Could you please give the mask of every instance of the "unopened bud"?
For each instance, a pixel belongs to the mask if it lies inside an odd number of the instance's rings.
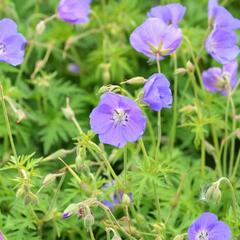
[[[100,95],[103,94],[107,92],[111,92],[116,89],[120,87],[116,85],[105,85],[107,86],[103,86],[98,90],[98,94]]]
[[[50,174],[46,175],[46,176],[43,181],[42,184],[45,186],[49,185],[51,183],[58,177],[63,175],[65,173],[61,173],[57,174]]]
[[[127,80],[121,83],[124,84],[124,83],[131,84],[144,84],[146,81],[146,79],[142,77],[138,76],[139,77],[135,77]]]
[[[68,120],[72,120],[75,116],[74,112],[71,107],[69,103],[69,98],[66,98],[66,106],[65,108],[61,108],[62,111],[64,115]]]
[[[113,240],[122,240],[122,238],[118,235],[114,235],[112,239]]]
[[[212,184],[208,189],[206,193],[206,199],[208,200],[212,200],[216,202],[217,203],[219,203],[221,200],[221,192],[219,186],[219,182],[216,182]]]
[[[63,158],[68,154],[72,153],[73,151],[73,149],[68,150],[64,149],[60,149],[53,153],[43,159],[45,161],[55,160],[56,159]]]
[[[94,224],[94,218],[92,214],[90,213],[88,213],[84,218],[84,225],[87,230],[91,230],[90,229]]]
[[[193,64],[190,62],[192,61],[188,61],[186,65],[187,71],[190,72],[194,72],[195,68]]]
[[[175,74],[178,75],[183,75],[187,73],[187,69],[183,68],[178,68],[177,70],[176,68]]]
[[[24,186],[22,186],[17,190],[16,195],[16,197],[19,198],[25,194],[26,192]]]
[[[128,206],[129,206],[129,205],[131,202],[131,200],[129,196],[127,196],[129,195],[124,193],[122,197],[122,201],[123,205]]]
[[[25,205],[32,204],[38,204],[39,200],[37,196],[33,193],[32,192],[28,192],[25,196],[24,201],[25,201]]]
[[[184,234],[180,234],[182,235],[178,235],[173,239],[176,240],[184,240]]]
[[[207,141],[204,141],[204,145],[206,150],[210,155],[214,155],[215,154],[215,150],[214,146]]]
[[[36,28],[36,32],[39,36],[40,35],[45,31],[46,26],[44,21],[40,21],[37,25]]]
[[[78,204],[70,204],[64,211],[62,217],[64,219],[70,217],[72,215],[77,213],[79,208]]]

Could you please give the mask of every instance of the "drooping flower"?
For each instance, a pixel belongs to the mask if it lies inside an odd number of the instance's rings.
[[[220,28],[217,28],[211,32],[207,39],[205,43],[205,47],[208,53],[218,62],[222,64],[226,64],[232,61],[236,58],[240,51],[238,46],[237,45],[237,37],[236,33],[232,30]]]
[[[143,101],[148,104],[151,109],[155,111],[159,111],[163,108],[170,108],[172,103],[173,98],[172,97],[172,93],[170,88],[170,84],[166,77],[162,74],[160,73],[156,73],[158,74],[153,74],[146,82],[143,89],[144,92]]]
[[[235,60],[223,66],[223,68],[214,67],[209,69],[208,70],[203,72],[202,76],[205,89],[211,92],[219,92],[224,95],[227,95],[228,91],[232,90],[236,86],[238,78],[237,77],[238,62]]]
[[[206,212],[202,214],[199,218],[195,220],[189,228],[188,231],[188,236],[189,240],[230,240],[231,238],[231,232],[229,227],[223,222],[218,220],[217,216],[211,213]]]
[[[109,144],[120,148],[124,146],[127,142],[134,142],[141,137],[144,132],[146,125],[146,119],[137,104],[131,99],[127,97],[114,93],[107,92],[103,95],[98,106],[94,108],[90,115],[90,122],[91,128],[95,133],[99,134],[100,141],[105,144]]]
[[[148,18],[144,23],[135,29],[132,33],[130,37],[130,42],[133,48],[137,51],[147,56],[152,59],[161,60],[166,56],[171,54],[177,49],[181,42],[182,38],[182,33],[180,29],[175,26],[171,25],[167,25],[164,21],[158,18]]]
[[[235,30],[240,28],[240,20],[236,18],[234,18],[230,12],[225,8],[221,6],[218,5],[218,0],[209,0],[208,5],[208,14],[209,24],[216,28],[226,28],[231,30]]]
[[[162,6],[156,6],[152,8],[151,9],[148,13],[148,17],[152,17],[159,18],[163,21],[168,25],[172,24],[176,26],[178,25],[178,24],[182,19],[185,13],[186,9],[185,7],[178,3],[172,3]]]
[[[12,20],[7,18],[0,20],[0,62],[5,62],[10,64],[14,66],[18,65],[22,63],[24,59],[24,52],[26,43],[26,39],[17,31],[17,27],[16,23]]]
[[[115,206],[116,206],[122,203],[124,194],[122,190],[120,189],[116,191],[114,191],[114,193],[110,195],[110,200],[106,199],[102,200],[102,203],[110,209],[113,210]],[[102,188],[108,189],[109,188],[112,186],[116,185],[116,183],[114,180],[113,182],[105,184]],[[131,202],[133,201],[132,193],[130,192],[128,193],[127,194]]]
[[[80,24],[88,22],[89,18],[88,17],[90,10],[90,6],[91,0],[60,0],[58,8],[58,14],[61,19],[66,22],[68,22],[72,24]]]

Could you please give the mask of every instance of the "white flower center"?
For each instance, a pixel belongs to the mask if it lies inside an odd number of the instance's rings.
[[[115,122],[113,123],[120,124],[126,125],[126,124],[128,121],[128,114],[122,109],[115,109],[112,116],[112,120]]]
[[[5,44],[1,43],[0,44],[0,55],[2,55],[6,52],[6,48]]]
[[[196,240],[209,240],[209,235],[207,231],[203,230],[201,230],[197,235],[197,236]]]

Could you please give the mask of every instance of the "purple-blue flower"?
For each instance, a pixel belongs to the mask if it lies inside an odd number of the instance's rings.
[[[144,132],[146,125],[146,119],[141,110],[135,102],[131,99],[127,97],[114,93],[109,92],[102,95],[102,96],[98,106],[94,108],[90,115],[90,122],[91,128],[95,133],[99,134],[99,138],[101,142],[105,144],[109,144],[120,148],[124,146],[127,142],[134,142],[141,137]]]
[[[155,74],[153,74],[146,82],[143,88],[144,95],[143,97],[143,101],[148,104],[151,109],[155,111],[159,111],[163,108],[170,108],[172,103],[173,98],[172,97],[172,93],[170,88],[170,84],[168,80],[163,74],[159,73]]]
[[[234,89],[237,83],[238,78],[237,77],[238,64],[237,61],[233,61],[223,66],[223,68],[214,67],[209,69],[208,70],[203,72],[202,76],[205,89],[211,92],[219,92],[224,95],[227,95],[230,90]]]
[[[168,25],[172,24],[176,26],[178,25],[178,24],[182,19],[185,13],[186,9],[185,7],[178,3],[172,3],[162,6],[156,6],[151,8],[147,15],[149,16],[147,17],[152,17],[159,18],[163,21]]]
[[[237,45],[237,37],[236,33],[232,30],[223,28],[217,28],[211,32],[207,39],[205,43],[205,47],[208,53],[218,62],[222,64],[226,64],[232,61],[236,58],[239,53],[239,48]]]
[[[124,195],[123,191],[120,189],[121,190],[114,191],[114,193],[110,195],[110,200],[105,199],[103,200],[102,201],[103,204],[108,207],[112,210],[113,210],[115,206],[121,204],[123,199],[123,195]],[[116,185],[116,183],[114,180],[113,182],[105,184],[102,188],[108,189],[109,188]],[[132,193],[131,192],[127,194],[131,202],[133,201]]]
[[[182,38],[182,33],[180,29],[175,26],[171,25],[167,25],[164,21],[158,18],[148,18],[144,23],[135,29],[132,33],[130,37],[130,42],[133,48],[137,51],[147,56],[152,59],[161,60],[166,56],[171,54],[177,49],[181,42]]]
[[[230,12],[225,8],[221,6],[218,5],[218,0],[209,0],[208,5],[208,14],[209,24],[214,27],[217,28],[226,28],[231,30],[235,30],[240,28],[240,20],[236,18],[234,18]]]
[[[189,240],[230,240],[231,238],[231,232],[229,227],[223,222],[218,220],[217,216],[211,213],[206,212],[202,214],[199,218],[195,220],[189,228],[188,231],[188,236]]]
[[[60,0],[58,8],[58,14],[61,19],[66,22],[68,22],[72,24],[80,24],[88,22],[89,18],[88,17],[90,10],[90,6],[91,0]]]
[[[77,64],[73,63],[69,63],[71,64],[68,64],[67,68],[69,72],[73,74],[77,74],[80,73],[80,68]]]
[[[26,39],[17,31],[17,27],[16,23],[12,20],[7,18],[0,20],[0,62],[5,62],[10,64],[14,66],[18,65],[22,63],[24,59],[24,52],[26,43]]]

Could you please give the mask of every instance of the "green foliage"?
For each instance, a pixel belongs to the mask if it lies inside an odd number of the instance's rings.
[[[36,25],[56,12],[58,0],[49,1],[45,0],[1,0],[0,5],[0,18],[8,17],[14,19],[18,23],[19,29],[28,40],[24,63],[19,67],[13,67],[5,63],[0,62],[0,77],[14,142],[18,156],[14,158],[2,109],[0,111],[0,229],[9,240],[62,239],[60,240],[91,239],[91,229],[86,229],[86,214],[94,216],[93,233],[96,240],[107,239],[107,233],[127,239],[172,239],[179,234],[185,234],[190,224],[204,211],[212,212],[229,225],[234,239],[239,239],[240,211],[233,203],[233,195],[228,185],[223,183],[220,188],[222,197],[219,203],[206,199],[206,192],[210,185],[223,176],[228,177],[233,187],[238,203],[240,198],[239,163],[240,159],[239,148],[239,111],[240,107],[239,88],[234,92],[233,100],[219,94],[208,93],[203,89],[201,81],[201,71],[212,66],[218,66],[202,48],[207,30],[207,1],[177,0],[188,8],[186,14],[180,25],[185,37],[176,53],[177,67],[186,70],[185,74],[176,74],[174,55],[161,61],[161,70],[169,78],[173,92],[178,78],[176,109],[177,120],[175,129],[173,122],[174,108],[162,110],[162,131],[161,148],[156,151],[156,141],[159,136],[157,118],[156,114],[140,102],[142,85],[121,84],[126,80],[138,76],[146,78],[157,71],[156,64],[133,50],[129,42],[130,33],[146,18],[146,14],[151,7],[159,4],[159,0],[95,0],[92,4],[89,24],[73,26],[56,18],[48,22],[42,35],[36,34]],[[99,101],[98,91],[104,87],[133,97],[147,115],[148,125],[143,138],[144,145],[140,142],[130,143],[122,150],[101,144],[96,136],[89,130],[89,114]],[[122,192],[126,194],[132,193],[133,201],[129,204],[118,204],[112,212],[101,203],[105,199],[111,201],[114,192],[118,195]],[[221,1],[236,17],[240,18],[238,1]],[[68,219],[62,219],[62,213],[72,204],[77,204],[79,212],[75,212]],[[68,66],[73,63],[80,67],[80,73],[71,73]],[[190,71],[187,65],[188,60],[193,64],[194,69]],[[176,133],[173,146],[171,141],[173,129]],[[163,0],[160,4],[166,4],[175,1]],[[197,55],[199,59],[197,66],[194,59]],[[113,173],[109,168],[107,161],[111,164]],[[109,189],[103,186],[110,183]],[[143,153],[145,147],[148,157]]]

